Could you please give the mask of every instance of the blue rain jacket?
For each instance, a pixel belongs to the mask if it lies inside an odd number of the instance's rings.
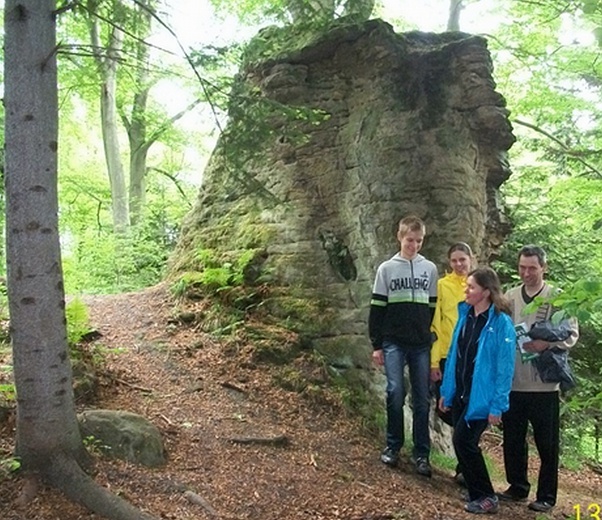
[[[488,318],[479,338],[472,384],[465,418],[467,422],[474,420],[487,419],[489,415],[500,416],[509,408],[509,393],[511,389],[514,370],[516,342],[516,335],[512,319],[505,313],[496,311],[492,304],[488,311]],[[451,346],[447,358],[447,362],[441,392],[445,406],[451,407],[456,393],[456,373],[458,338],[467,318],[470,307],[467,303],[462,302],[458,304],[459,318],[454,330]]]

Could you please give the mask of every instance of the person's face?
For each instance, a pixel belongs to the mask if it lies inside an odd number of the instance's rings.
[[[408,230],[403,237],[399,231],[398,234],[398,239],[401,245],[401,253],[402,257],[409,259],[413,259],[417,255],[421,248],[424,240],[424,233],[421,231],[414,231]]]
[[[449,263],[454,273],[460,276],[466,276],[470,269],[471,263],[471,258],[465,252],[457,250],[452,252],[449,258]]]
[[[467,280],[467,284],[465,290],[465,301],[469,304],[473,306],[479,306],[481,303],[489,305],[490,301],[490,291],[480,286],[476,281],[473,276],[469,276]]]
[[[543,282],[543,279],[545,271],[545,266],[540,265],[539,261],[537,256],[527,256],[521,255],[518,264],[518,272],[522,281],[527,288],[539,288]]]

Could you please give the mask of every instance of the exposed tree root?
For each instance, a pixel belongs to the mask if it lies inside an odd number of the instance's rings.
[[[197,505],[201,506],[210,516],[217,517],[218,515],[217,511],[210,505],[208,501],[198,494],[189,490],[185,491],[183,496],[190,502]]]
[[[37,494],[39,490],[39,480],[36,475],[30,474],[25,476],[24,480],[24,484],[18,497],[15,501],[15,505],[22,507],[27,505],[34,499]]]
[[[88,475],[82,469],[75,460],[64,454],[59,454],[53,458],[51,462],[45,470],[44,477],[48,484],[60,490],[70,499],[82,505],[91,511],[110,520],[158,520],[158,518],[141,511],[128,502],[110,492],[98,484]]]

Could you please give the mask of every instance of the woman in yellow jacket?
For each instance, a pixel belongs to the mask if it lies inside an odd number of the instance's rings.
[[[434,386],[437,403],[440,398],[440,391],[447,354],[450,347],[453,332],[458,316],[458,303],[464,301],[467,276],[472,267],[473,261],[473,254],[470,246],[462,241],[454,244],[449,248],[447,258],[452,271],[438,280],[437,293],[437,302],[431,328],[432,332],[437,336],[431,351],[431,363],[430,378]],[[437,414],[447,425],[453,425],[450,411],[442,412],[437,406]],[[461,485],[463,481],[460,468],[456,467],[456,480]]]

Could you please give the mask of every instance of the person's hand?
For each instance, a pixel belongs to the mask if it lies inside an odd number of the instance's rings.
[[[496,426],[500,424],[501,422],[501,416],[497,416],[495,415],[489,414],[488,419],[488,423],[493,426]]]
[[[383,366],[384,364],[384,354],[382,349],[378,349],[380,350],[374,350],[372,354],[372,358],[374,363],[379,366]]]
[[[444,413],[448,412],[450,409],[449,407],[445,406],[443,397],[442,396],[439,400],[438,407],[439,405],[439,410]]]
[[[441,372],[439,368],[431,368],[430,373],[430,378],[431,382],[436,382],[441,380],[442,376]]]
[[[539,353],[548,348],[550,344],[543,340],[539,339],[535,339],[530,341],[523,344],[523,349],[528,352],[535,353]]]

